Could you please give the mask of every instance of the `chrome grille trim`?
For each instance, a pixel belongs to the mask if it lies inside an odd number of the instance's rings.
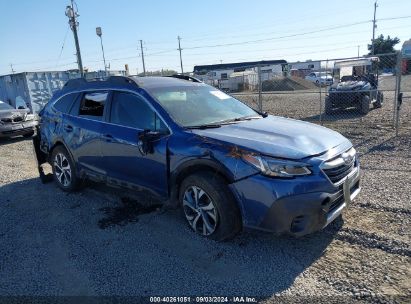
[[[346,151],[330,159],[323,162],[320,166],[321,169],[330,181],[332,183],[335,185],[339,185],[344,181],[347,176],[351,176],[358,170],[357,161],[356,150],[352,147]]]

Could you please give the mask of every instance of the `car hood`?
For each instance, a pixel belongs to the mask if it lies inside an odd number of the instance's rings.
[[[334,88],[338,91],[348,91],[353,90],[360,89],[368,85],[369,83],[365,81],[344,81],[346,82],[342,82],[338,83],[336,87]]]
[[[302,159],[311,156],[321,154],[335,147],[344,143],[349,143],[349,141],[339,133],[324,127],[310,123],[297,120],[273,116],[267,116],[269,117],[225,125],[219,128],[215,128],[202,130],[192,130],[194,134],[230,143],[263,154],[275,157],[291,159]]]

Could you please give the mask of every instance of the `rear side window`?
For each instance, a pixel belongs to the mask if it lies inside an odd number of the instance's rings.
[[[63,113],[68,113],[72,105],[75,101],[78,95],[76,94],[78,93],[73,93],[66,95],[56,101],[53,106],[55,109]]]
[[[104,107],[105,107],[108,95],[108,92],[88,92],[83,95],[81,99],[80,104],[78,115],[98,120],[102,119],[104,112]]]

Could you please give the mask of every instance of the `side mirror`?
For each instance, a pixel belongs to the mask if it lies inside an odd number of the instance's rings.
[[[147,129],[143,131],[139,133],[138,132],[137,138],[138,136],[138,147],[141,153],[144,155],[155,152],[154,151],[153,142],[158,139],[162,136],[162,133]]]

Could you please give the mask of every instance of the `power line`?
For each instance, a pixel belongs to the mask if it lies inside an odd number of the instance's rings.
[[[270,27],[277,28],[277,25],[281,25],[281,26],[289,24],[296,24],[300,22],[304,22],[308,19],[304,19],[304,17],[309,17],[310,20],[317,18],[325,16],[329,16],[331,14],[328,12],[322,13],[317,15],[313,15],[312,12],[318,12],[318,8],[313,8],[313,9],[305,11],[305,14],[299,16],[299,20],[295,20],[294,18],[289,18],[286,13],[287,18],[282,19],[278,20],[276,17],[277,22],[273,23],[271,19],[268,26],[262,26],[268,22],[261,23],[260,21],[261,26],[255,27],[250,27],[248,23],[245,30],[241,30],[245,27],[240,27],[231,25],[233,28],[240,29],[241,34],[236,37],[244,37],[244,32],[250,31],[250,29],[266,29]],[[216,31],[207,31],[207,33],[198,33],[194,36],[185,36],[185,40],[189,42],[196,41],[210,40],[203,37],[210,37],[232,38],[236,36],[232,36],[222,35],[218,36],[221,32],[220,28]],[[344,7],[344,13],[348,13],[354,11],[358,11],[359,6],[361,8],[369,7],[369,5],[364,3],[360,3],[364,5],[357,4],[354,8],[348,9]],[[261,35],[266,35],[270,33],[264,33]],[[250,34],[247,36],[256,35],[254,34]],[[199,36],[203,38],[197,39],[197,38]],[[190,39],[195,37],[196,39]],[[290,22],[283,22],[288,21]]]
[[[329,49],[313,52],[293,53],[286,53],[279,55],[274,55],[276,56],[283,57],[289,56],[308,55],[313,55],[327,52],[332,51],[348,49],[352,49],[357,48],[357,45],[351,45],[349,46],[348,46],[340,48],[335,48]],[[237,62],[235,61],[245,61],[250,59],[248,58],[238,58],[231,61]],[[260,59],[258,60],[263,60],[268,59],[273,57],[263,56],[265,57],[260,57]],[[215,61],[210,61],[210,65],[211,64],[217,61],[218,60],[213,60]],[[205,64],[209,64],[207,63],[202,63]],[[317,60],[313,60],[311,61],[315,61]]]
[[[382,18],[376,20],[378,21],[382,21],[391,20],[406,19],[411,18],[411,15],[409,15],[407,16],[394,17],[390,18]]]
[[[65,34],[64,37],[62,45],[58,58],[56,62],[56,65],[57,67],[61,58],[62,53],[64,48],[67,36],[70,29],[70,27],[68,26]]]
[[[223,44],[207,45],[202,46],[190,47],[184,48],[186,49],[190,49],[211,48],[225,46],[233,46],[240,45],[257,43],[259,42],[275,40],[285,38],[302,36],[306,35],[320,32],[329,31],[341,28],[344,28],[357,25],[369,23],[371,21],[362,21],[360,22],[359,22],[347,24],[331,27],[324,28],[320,30],[310,31],[288,35],[269,38],[254,40],[244,41],[240,42],[228,43]]]
[[[334,36],[332,35],[323,35],[315,37],[301,37],[303,36],[308,36],[312,34],[317,33],[334,30],[336,29],[368,23],[373,21],[363,21],[359,22],[340,25],[332,27],[325,28],[321,28],[317,30],[308,31],[275,37],[237,42],[208,45],[203,45],[190,47],[186,47],[185,50],[190,50],[208,48],[213,48],[231,46],[252,44],[259,43],[273,42],[279,40],[285,41],[290,40],[295,37],[300,37],[299,39],[311,39],[327,37]],[[170,53],[175,52],[175,49],[163,49],[156,52],[145,54],[145,56],[159,56]],[[393,17],[376,19],[376,21],[384,21],[402,19],[411,18],[411,16],[396,16],[398,17]],[[40,63],[49,62],[49,60],[42,61],[26,62],[14,63],[14,65],[28,65]],[[120,60],[127,59],[136,58],[136,56],[127,56],[129,57],[114,58],[111,60]],[[67,66],[72,64],[70,61],[69,63],[55,66]],[[350,34],[351,35],[359,32],[357,31],[354,33],[343,33],[338,35]],[[122,49],[116,48],[111,50],[117,52]],[[61,59],[61,55],[62,51],[61,49],[59,57],[59,62]],[[398,27],[386,28],[387,29],[396,28],[400,28]],[[237,52],[248,52],[243,50]],[[63,42],[62,50],[64,47],[64,40]],[[98,62],[102,60],[97,60],[94,62]]]

